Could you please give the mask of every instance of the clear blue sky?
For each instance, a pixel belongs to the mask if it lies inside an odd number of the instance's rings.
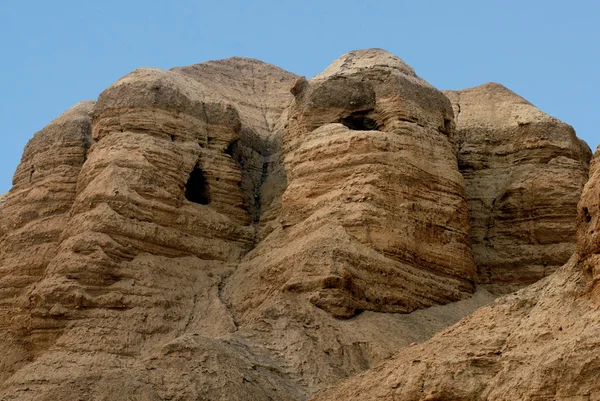
[[[140,66],[167,68],[237,55],[257,58],[302,75],[313,76],[346,51],[377,46],[398,55],[413,67],[419,75],[440,89],[460,89],[494,81],[504,84],[545,111],[574,126],[580,136],[594,148],[600,143],[598,118],[600,81],[600,1],[489,0],[452,1],[432,0],[317,1],[137,0],[68,1],[64,0],[2,0],[0,7],[0,70],[2,95],[0,99],[0,194],[9,189],[13,173],[27,140],[55,117],[80,100],[95,99],[101,91],[123,75]]]

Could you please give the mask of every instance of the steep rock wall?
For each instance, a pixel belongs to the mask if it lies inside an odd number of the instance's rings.
[[[471,241],[477,268],[477,278],[488,290],[498,293],[508,293],[534,282],[548,275],[567,262],[575,250],[577,203],[587,179],[591,154],[588,146],[576,136],[572,127],[542,112],[524,99],[499,84],[489,83],[475,88],[445,92],[454,105],[456,117],[459,168],[465,179],[471,219]]]
[[[375,399],[380,400],[551,400],[600,399],[600,359],[597,352],[600,334],[600,300],[598,287],[600,243],[597,239],[600,219],[599,195],[600,165],[600,152],[597,151],[591,167],[590,179],[585,187],[578,209],[577,251],[569,261],[554,274],[519,292],[500,298],[490,306],[482,308],[456,325],[442,332],[423,344],[402,349],[393,359],[340,385],[313,398],[314,401]]]
[[[45,129],[31,141],[0,216],[1,254],[0,287],[2,358],[0,362],[0,398],[18,400],[208,399],[305,400],[316,392],[380,364],[398,350],[422,342],[494,298],[484,288],[474,286],[475,270],[469,243],[469,219],[463,179],[458,169],[452,104],[397,57],[377,49],[347,53],[310,81],[256,60],[235,58],[168,70],[138,69],[102,92],[96,104],[79,105]],[[529,301],[500,301],[514,317],[503,320],[490,313],[480,330],[494,331],[494,319],[514,331]],[[591,202],[580,216],[593,238],[596,207]],[[32,159],[44,174],[34,171],[32,182],[26,180]],[[431,347],[453,353],[450,340]],[[468,341],[474,328],[468,325],[458,333]],[[590,252],[588,275],[598,275]],[[30,244],[43,246],[43,254],[31,254]],[[493,333],[479,345],[493,346]],[[571,285],[561,285],[566,294],[575,291]],[[40,223],[56,218],[55,226]],[[452,364],[441,364],[439,375]]]
[[[33,137],[26,147],[14,177],[12,190],[4,196],[0,218],[0,340],[5,348],[0,362],[0,380],[4,379],[21,366],[29,361],[38,348],[44,348],[45,344],[56,337],[51,330],[36,326],[30,313],[31,304],[27,294],[45,275],[48,265],[57,252],[70,211],[75,199],[77,178],[91,143],[91,121],[88,115],[94,102],[82,102],[65,112]]]
[[[297,293],[335,316],[348,318],[360,311],[410,312],[414,309],[463,299],[473,292],[474,267],[469,244],[468,210],[464,195],[464,182],[458,170],[455,152],[452,108],[446,98],[420,78],[398,58],[380,50],[350,52],[344,55],[323,73],[308,81],[300,78],[291,89],[296,98],[289,111],[284,140],[285,163],[288,185],[283,197],[280,229],[262,242],[227,287],[231,302],[242,314],[255,310],[262,302],[271,303],[274,292]],[[249,280],[257,284],[242,287],[240,282]]]

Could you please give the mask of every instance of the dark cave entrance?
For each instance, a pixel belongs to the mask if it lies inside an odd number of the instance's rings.
[[[200,204],[204,205],[208,205],[211,201],[210,196],[210,192],[208,184],[203,172],[199,167],[195,167],[193,171],[191,172],[187,183],[185,187],[185,196],[189,201]]]
[[[368,130],[377,130],[378,126],[376,121],[366,116],[367,112],[354,112],[348,116],[340,119],[338,122],[353,130],[367,131]]]
[[[224,152],[228,155],[233,158],[237,161],[237,154],[239,139],[231,142],[227,147]]]

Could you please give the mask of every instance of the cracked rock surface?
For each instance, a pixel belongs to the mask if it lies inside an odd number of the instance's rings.
[[[471,222],[471,242],[477,269],[477,281],[495,294],[509,293],[532,283],[548,275],[567,262],[575,250],[575,217],[580,194],[588,178],[589,164],[592,154],[586,143],[577,138],[572,127],[544,113],[521,97],[499,84],[489,83],[472,89],[444,92],[453,103],[456,119],[459,168],[465,179]]]
[[[600,151],[596,151],[589,179],[578,206],[577,250],[567,263],[550,276],[520,291],[500,298],[490,305],[482,308],[453,326],[441,332],[425,343],[401,349],[392,359],[329,390],[314,397],[314,401],[337,400],[440,400],[600,400],[600,360],[598,353],[600,326],[600,287],[598,283],[600,268],[600,242],[597,234],[600,215],[598,199],[600,174]]]
[[[560,394],[593,393],[597,388],[574,381],[582,391],[564,390],[554,369],[569,365],[584,376],[599,366],[591,356],[569,362],[569,352],[591,348],[596,327],[590,307],[596,293],[596,166],[578,213],[575,205],[587,176],[589,153],[567,125],[547,116],[513,94],[478,88],[444,95],[421,78],[399,58],[377,48],[346,53],[310,80],[257,60],[236,57],[169,70],[141,68],[125,76],[101,93],[96,102],[80,102],[39,132],[27,145],[9,193],[0,197],[0,400],[306,400],[318,393],[325,399],[476,399],[482,395],[501,400],[492,383],[511,383],[512,394]],[[548,376],[525,388],[512,379],[495,380],[504,359],[534,376],[541,352],[528,354],[519,344],[533,344],[532,327],[548,350],[557,345],[561,361],[548,361]],[[552,272],[575,247],[576,219],[580,219],[578,256],[549,278],[478,311],[452,328],[447,328],[496,298],[492,293],[527,284]],[[492,219],[495,232],[483,241],[480,228]],[[485,260],[491,241],[506,250]],[[502,198],[494,212],[480,206],[493,197]],[[537,306],[541,320],[526,321]],[[458,368],[465,373],[465,384],[453,376]],[[486,142],[493,132],[498,138],[493,147]],[[435,378],[421,377],[432,368]],[[567,312],[571,318],[555,327]]]

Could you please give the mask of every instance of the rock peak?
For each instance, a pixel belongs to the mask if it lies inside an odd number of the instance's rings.
[[[331,64],[320,74],[314,77],[316,79],[324,79],[331,76],[338,75],[352,75],[368,69],[377,68],[377,69],[396,70],[406,75],[415,77],[416,75],[413,69],[400,58],[382,49],[374,48],[361,50],[354,50],[346,53],[337,59]]]
[[[138,399],[300,401],[319,393],[317,400],[600,399],[598,346],[600,290],[600,158],[592,163],[591,178],[578,207],[577,201],[587,180],[590,155],[570,126],[547,116],[501,85],[493,83],[445,95],[416,75],[401,59],[379,48],[348,52],[317,77],[309,80],[258,60],[236,57],[166,70],[143,67],[125,76],[101,93],[97,102],[81,102],[34,135],[26,147],[9,192],[0,202],[0,400]],[[531,283],[557,270],[552,276],[475,313],[449,330],[433,335],[501,294]],[[353,375],[354,380],[328,391],[321,391]]]
[[[488,82],[481,85],[461,90],[457,92],[463,93],[467,93],[478,96],[484,96],[490,99],[494,99],[497,101],[505,101],[513,103],[521,103],[531,105],[531,103],[524,98],[502,84],[494,82]]]

